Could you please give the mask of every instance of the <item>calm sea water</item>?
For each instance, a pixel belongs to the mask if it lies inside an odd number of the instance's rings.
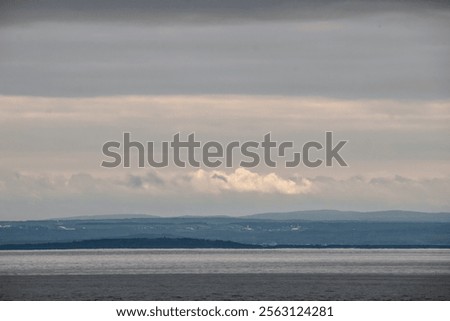
[[[252,273],[340,273],[359,274],[363,273],[376,274],[450,274],[450,250],[431,249],[419,250],[405,250],[383,249],[379,250],[351,249],[287,249],[265,250],[218,250],[214,249],[186,250],[125,250],[82,250],[20,251],[0,251],[0,275],[76,275],[111,274],[170,274],[189,273],[200,274],[223,273],[229,274]]]
[[[0,300],[450,300],[450,250],[418,250],[294,249],[278,250],[81,250],[59,251],[0,251]]]

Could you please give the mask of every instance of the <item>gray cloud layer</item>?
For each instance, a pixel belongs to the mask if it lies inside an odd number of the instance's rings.
[[[449,97],[450,76],[448,72],[450,51],[450,11],[446,2],[433,2],[325,1],[173,1],[66,1],[23,1],[17,2],[3,2],[0,30],[0,93],[8,95],[71,96],[182,94],[255,94],[302,95],[353,98],[440,99]]]
[[[0,208],[1,218],[6,220],[27,219],[35,219],[39,217],[60,217],[78,215],[103,214],[144,213],[162,215],[198,215],[225,214],[232,215],[271,211],[287,211],[304,208],[313,209],[336,208],[348,210],[382,210],[388,208],[397,208],[430,211],[448,211],[450,205],[447,195],[450,185],[450,177],[430,179],[411,179],[400,176],[384,176],[369,178],[362,176],[354,176],[344,179],[337,179],[329,177],[314,177],[306,178],[299,176],[288,178],[283,178],[275,174],[262,175],[242,169],[229,173],[221,173],[228,182],[216,178],[217,172],[200,170],[196,171],[186,171],[181,175],[164,172],[143,172],[139,175],[131,175],[100,178],[84,173],[77,173],[69,176],[53,175],[33,175],[7,171],[0,172]]]
[[[376,1],[362,0],[229,0],[114,0],[45,0],[23,1],[3,0],[0,4],[0,18],[1,24],[27,23],[39,21],[57,21],[61,22],[74,21],[91,21],[98,22],[105,21],[124,22],[137,21],[149,23],[168,24],[199,23],[215,23],[245,21],[258,21],[297,20],[314,19],[324,20],[353,17],[360,15],[369,15],[387,12],[416,12],[420,10],[446,10],[450,8],[448,1],[442,0],[415,1],[407,0]]]

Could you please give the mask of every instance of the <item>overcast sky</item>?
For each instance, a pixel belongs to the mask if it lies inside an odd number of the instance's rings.
[[[47,1],[1,1],[0,9],[0,219],[33,219],[95,214],[142,213],[159,215],[212,214],[240,215],[259,212],[310,209],[374,210],[393,209],[432,211],[450,211],[450,72],[450,7],[447,1],[143,1]],[[202,141],[215,140],[225,143],[235,140],[261,139],[269,131],[277,141],[289,140],[300,146],[309,139],[323,141],[326,131],[333,131],[336,138],[349,141],[341,153],[350,166],[312,169],[301,166],[293,169],[260,167],[256,168],[180,169],[102,169],[101,147],[105,141],[120,139],[123,131],[131,132],[134,139],[142,142],[168,140],[177,132],[185,136],[193,131]]]

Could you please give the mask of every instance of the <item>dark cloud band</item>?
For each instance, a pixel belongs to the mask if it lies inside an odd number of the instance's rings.
[[[187,23],[202,23],[265,20],[316,19],[324,19],[343,18],[351,16],[384,12],[401,12],[431,9],[441,10],[450,8],[449,2],[436,0],[430,1],[408,1],[404,0],[384,1],[353,0],[349,1],[339,0],[308,0],[304,1],[292,0],[188,0],[99,0],[95,1],[89,0],[51,0],[17,1],[6,0],[0,2],[0,24],[27,23],[38,21],[99,21],[104,20],[125,22],[130,21],[140,21],[150,23],[168,23],[172,24]]]

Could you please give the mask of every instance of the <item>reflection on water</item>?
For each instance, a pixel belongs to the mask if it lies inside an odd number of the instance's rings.
[[[176,250],[125,250],[65,250],[35,251],[0,251],[0,275],[39,275],[74,274],[128,274],[183,273],[389,273],[412,274],[418,273],[433,274],[450,274],[450,250],[433,249],[407,250],[384,249],[380,250],[352,249],[287,249],[265,250],[218,250],[212,249]]]

